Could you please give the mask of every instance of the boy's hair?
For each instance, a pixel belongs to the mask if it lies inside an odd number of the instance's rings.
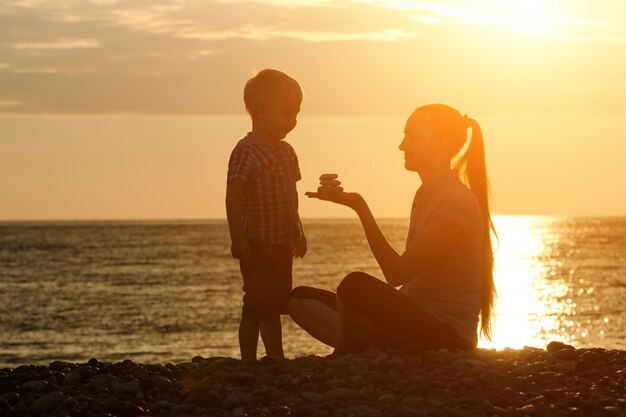
[[[274,69],[265,69],[260,71],[247,82],[244,89],[244,101],[247,112],[252,115],[252,111],[256,104],[262,102],[272,95],[279,93],[286,94],[301,103],[303,97],[303,92],[298,82],[294,79],[285,73]]]

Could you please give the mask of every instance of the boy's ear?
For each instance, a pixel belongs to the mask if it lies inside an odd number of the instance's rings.
[[[262,101],[258,100],[253,103],[250,107],[250,112],[252,116],[256,118],[261,117],[262,117],[265,109],[264,103]]]

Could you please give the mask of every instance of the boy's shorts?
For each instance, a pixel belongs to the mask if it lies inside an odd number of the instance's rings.
[[[251,247],[251,258],[247,260],[240,260],[240,268],[243,278],[243,305],[242,316],[262,321],[270,319],[275,314],[287,314],[286,304],[292,289],[292,267],[293,261],[292,248],[290,244],[270,244],[262,242],[249,242]]]

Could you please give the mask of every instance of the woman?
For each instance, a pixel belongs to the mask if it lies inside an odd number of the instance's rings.
[[[317,339],[340,350],[359,352],[368,348],[393,349],[407,352],[441,348],[469,350],[475,348],[480,316],[480,331],[487,340],[491,335],[491,317],[495,290],[493,280],[493,259],[490,230],[494,230],[488,206],[488,182],[485,164],[483,137],[477,122],[447,105],[429,104],[419,108],[407,119],[403,140],[399,147],[405,153],[405,169],[419,173],[422,183],[415,196],[405,251],[399,254],[387,242],[365,201],[358,193],[306,193],[309,197],[344,205],[354,210],[359,217],[371,250],[383,273],[386,283],[362,272],[353,272],[346,276],[337,288],[337,294],[309,287],[299,287],[294,290],[288,304],[289,313],[293,320]],[[466,140],[471,127],[471,139]]]

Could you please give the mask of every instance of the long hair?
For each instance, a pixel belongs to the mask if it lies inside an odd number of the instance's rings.
[[[483,236],[481,280],[482,284],[480,314],[480,332],[487,340],[491,340],[493,308],[496,296],[496,291],[493,278],[494,259],[492,245],[491,232],[497,239],[497,234],[489,211],[489,184],[486,169],[484,145],[482,131],[478,123],[474,119],[462,115],[452,107],[442,104],[429,104],[416,109],[414,113],[419,113],[429,116],[433,128],[440,138],[444,138],[449,141],[450,157],[453,169],[457,171],[460,179],[475,195],[483,215]],[[468,144],[467,133],[467,128],[471,128],[471,136]]]

